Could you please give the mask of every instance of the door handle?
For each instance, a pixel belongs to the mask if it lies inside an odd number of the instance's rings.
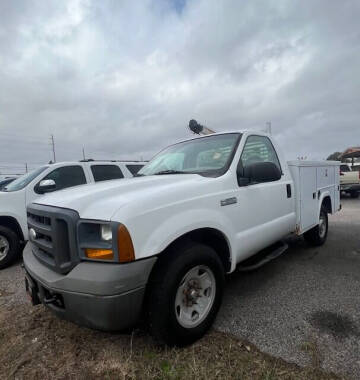
[[[287,198],[291,198],[292,194],[291,189],[291,185],[289,184],[286,185],[287,193]]]

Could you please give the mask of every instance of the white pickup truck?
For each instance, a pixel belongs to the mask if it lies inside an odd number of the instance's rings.
[[[133,161],[126,162],[110,161],[99,161],[89,160],[80,162],[62,162],[54,164],[45,165],[29,173],[22,176],[8,184],[0,192],[0,270],[10,265],[21,253],[23,245],[28,239],[28,230],[27,223],[26,206],[37,198],[46,193],[84,184],[113,179],[128,178],[132,177],[146,163]]]
[[[349,194],[353,198],[357,198],[359,197],[360,189],[360,171],[354,170],[353,171],[350,165],[342,163],[340,166],[340,187],[341,191]]]
[[[28,223],[31,239],[24,252],[26,288],[34,304],[42,302],[59,316],[77,323],[101,330],[120,330],[136,323],[140,316],[145,316],[151,333],[158,341],[178,345],[187,344],[201,337],[212,324],[221,304],[225,274],[233,272],[237,267],[243,270],[253,269],[284,251],[283,238],[292,233],[302,235],[312,246],[325,243],[328,231],[328,213],[334,213],[340,209],[339,186],[339,163],[327,161],[316,162],[298,161],[286,163],[275,141],[266,134],[243,131],[223,133],[192,139],[175,144],[162,151],[139,171],[138,178],[62,191],[39,199],[28,207]]]

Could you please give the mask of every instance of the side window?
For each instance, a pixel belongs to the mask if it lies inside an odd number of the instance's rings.
[[[269,138],[265,136],[257,136],[253,135],[248,137],[245,144],[240,160],[243,167],[259,162],[271,162],[275,164],[281,172],[281,167],[275,150]]]
[[[117,165],[92,165],[91,168],[92,173],[94,177],[95,182],[104,181],[108,180],[124,178],[123,174],[120,169]]]
[[[127,168],[133,176],[137,174],[138,172],[144,165],[138,164],[130,164],[125,166],[127,167]]]
[[[350,172],[350,168],[346,165],[341,165],[340,168],[341,171],[344,172]]]
[[[56,190],[59,190],[79,185],[86,184],[86,178],[82,166],[64,166],[66,167],[61,167],[54,170],[47,175],[43,180],[51,179],[55,181],[56,186]]]

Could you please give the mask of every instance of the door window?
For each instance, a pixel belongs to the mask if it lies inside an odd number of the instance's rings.
[[[56,190],[59,190],[79,185],[86,184],[86,178],[82,166],[66,166],[55,169],[51,172],[45,177],[42,179],[45,180],[50,179],[55,181],[56,186]]]
[[[138,164],[129,164],[127,165],[126,166],[129,171],[130,171],[133,176],[135,176],[138,172],[144,165]]]
[[[110,180],[124,178],[123,174],[120,169],[117,165],[92,165],[91,168],[92,173],[94,177],[95,182]]]
[[[246,141],[240,160],[243,167],[259,162],[271,162],[275,164],[279,169],[281,171],[280,163],[275,150],[269,138],[265,136],[257,136],[249,136]]]

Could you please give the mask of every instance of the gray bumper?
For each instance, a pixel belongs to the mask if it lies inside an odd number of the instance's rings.
[[[80,263],[66,275],[59,274],[51,270],[39,262],[31,251],[31,244],[27,244],[23,252],[24,264],[28,279],[33,283],[38,299],[60,317],[92,328],[108,331],[122,330],[135,324],[141,314],[146,283],[157,258],[155,257],[126,264],[116,264],[84,262]],[[57,302],[47,302],[55,298]]]

